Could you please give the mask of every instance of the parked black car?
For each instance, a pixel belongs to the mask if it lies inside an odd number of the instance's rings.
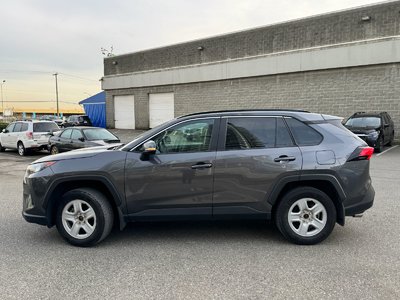
[[[56,133],[56,135],[51,136],[49,140],[48,150],[49,150],[51,154],[57,154],[61,152],[73,150],[90,147],[101,146],[113,144],[121,142],[118,137],[117,137],[106,129],[102,128],[94,127],[75,127],[73,128],[68,128]]]
[[[66,127],[79,126],[92,126],[92,123],[90,119],[87,115],[72,115],[68,117],[66,121],[62,123],[62,127]]]
[[[157,220],[243,218],[273,219],[281,233],[289,240],[298,244],[315,244],[327,238],[337,222],[344,226],[345,216],[354,216],[362,213],[373,205],[374,193],[369,172],[369,162],[374,150],[341,125],[341,118],[299,111],[262,110],[258,111],[233,111],[200,113],[177,118],[150,130],[126,145],[104,149],[89,148],[84,151],[74,151],[42,158],[29,165],[24,178],[23,191],[23,215],[26,221],[51,226],[55,225],[62,236],[72,244],[80,246],[94,245],[105,238],[110,232],[115,222],[122,229],[129,221]]]
[[[390,116],[387,112],[358,112],[354,114],[346,121],[345,126],[359,137],[365,141],[366,141],[369,146],[374,147],[376,152],[382,152],[385,145],[390,145],[393,143],[395,131],[394,130],[394,124]]]

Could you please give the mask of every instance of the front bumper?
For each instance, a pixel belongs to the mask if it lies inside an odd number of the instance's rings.
[[[353,216],[357,214],[361,214],[362,213],[373,206],[373,205],[375,194],[374,188],[371,184],[368,190],[362,199],[358,202],[350,206],[346,206],[345,209],[345,216]]]
[[[23,196],[22,215],[27,222],[34,223],[42,225],[48,225],[48,221],[46,217],[46,210],[43,203],[49,183],[49,179],[53,174],[50,167],[39,172],[40,174],[36,173],[24,178],[23,187]]]

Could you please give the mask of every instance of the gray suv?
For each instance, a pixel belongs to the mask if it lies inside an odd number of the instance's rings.
[[[56,225],[59,232],[69,243],[79,246],[90,246],[102,241],[116,224],[122,230],[127,222],[150,220],[245,218],[273,220],[284,237],[297,244],[315,244],[327,238],[337,223],[344,225],[346,216],[359,215],[372,206],[375,192],[371,184],[368,164],[374,149],[341,125],[341,118],[331,116],[291,110],[253,110],[198,113],[174,119],[141,135],[128,144],[121,146],[106,146],[74,151],[39,159],[28,166],[23,182],[23,215],[26,221],[51,226]]]

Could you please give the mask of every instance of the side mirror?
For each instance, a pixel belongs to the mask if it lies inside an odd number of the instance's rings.
[[[389,126],[389,124],[384,124],[384,128],[388,128]]]
[[[152,140],[148,140],[150,141],[145,142],[142,147],[143,151],[143,153],[148,154],[155,154],[157,149],[156,150],[156,145],[154,141]]]
[[[82,142],[84,142],[86,140],[82,137],[81,136],[78,140]]]
[[[3,129],[2,132],[3,133],[7,133],[9,131],[7,129]]]

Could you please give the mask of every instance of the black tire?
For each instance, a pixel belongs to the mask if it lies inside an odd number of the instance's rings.
[[[22,141],[18,142],[17,147],[18,154],[21,156],[25,156],[27,155],[27,151],[22,142],[20,142]]]
[[[55,155],[59,153],[59,150],[57,146],[53,145],[52,147],[51,145],[50,152],[51,155]]]
[[[311,187],[300,187],[292,190],[283,196],[283,197],[279,203],[275,212],[275,221],[279,230],[286,239],[293,243],[303,245],[311,245],[319,243],[326,239],[332,231],[336,222],[336,209],[334,204],[330,198],[322,191]],[[311,236],[303,236],[294,230],[289,223],[288,217],[289,211],[297,201],[306,198],[316,199],[325,209],[326,213],[325,217],[326,223],[319,232]],[[301,224],[299,220],[299,229]],[[312,218],[308,220],[312,220]]]
[[[394,141],[394,133],[393,131],[390,139],[388,143],[388,146],[392,146]]]
[[[377,153],[381,153],[383,151],[384,147],[384,139],[382,135],[378,140],[378,141],[375,148],[375,152]]]
[[[0,152],[5,152],[6,148],[2,147],[1,142],[0,144]]]
[[[92,246],[100,242],[108,236],[111,231],[113,226],[114,216],[112,207],[105,196],[100,192],[91,188],[79,188],[70,191],[64,194],[57,208],[56,219],[56,226],[60,234],[66,241],[75,246],[86,247]],[[63,220],[62,216],[64,208],[71,206],[73,200],[84,201],[94,210],[95,216],[95,225],[94,230],[87,238],[75,238],[72,234],[68,233],[64,226],[69,226],[63,224]],[[85,219],[82,224],[87,221]]]

